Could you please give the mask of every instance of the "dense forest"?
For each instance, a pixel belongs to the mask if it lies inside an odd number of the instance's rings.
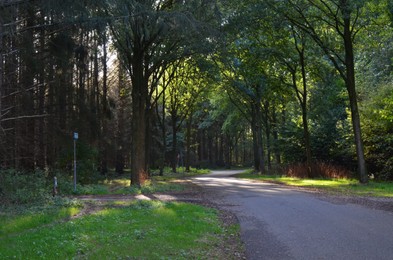
[[[132,184],[141,185],[148,178],[154,169],[162,175],[164,166],[176,171],[177,166],[210,168],[219,167],[248,166],[263,174],[296,171],[308,177],[323,177],[326,171],[337,175],[350,173],[365,184],[370,177],[381,180],[393,180],[393,5],[390,0],[186,0],[92,0],[76,1],[40,0],[0,0],[0,171],[16,170],[29,174],[35,172],[51,177],[58,171],[73,175],[73,133],[77,132],[79,137],[76,141],[77,164],[81,182],[91,182],[97,174],[105,174],[111,170],[123,175],[130,168]]]

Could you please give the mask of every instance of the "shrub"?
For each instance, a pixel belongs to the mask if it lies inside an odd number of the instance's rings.
[[[20,171],[13,169],[6,169],[0,171],[0,201],[5,204],[36,204],[41,203],[45,201],[50,198],[52,189],[46,179],[45,173],[42,171],[28,172]]]
[[[344,178],[351,178],[353,173],[344,167],[336,165],[330,163],[320,162],[316,162],[311,164],[311,175],[310,177],[307,170],[307,166],[305,163],[301,163],[293,164],[289,165],[283,169],[283,174],[289,177],[306,178],[329,178],[333,179]]]
[[[77,162],[76,167],[77,165],[78,182],[85,184],[89,184],[93,183],[98,178],[99,174],[97,170],[98,166],[98,151],[96,148],[92,147],[85,143],[80,141],[76,146]],[[65,170],[69,172],[73,172],[73,162],[74,158],[73,147],[69,147],[63,150],[59,159],[57,168]]]

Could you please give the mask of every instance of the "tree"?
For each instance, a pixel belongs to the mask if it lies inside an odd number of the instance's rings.
[[[182,62],[175,67],[172,67],[173,73],[169,73],[172,75],[170,82],[164,90],[166,99],[165,103],[166,105],[163,113],[168,112],[171,121],[172,135],[171,141],[172,145],[171,154],[171,163],[172,171],[176,173],[176,168],[179,158],[182,157],[183,152],[179,151],[178,140],[178,131],[184,126],[184,122],[187,121],[186,134],[185,133],[186,139],[187,153],[186,157],[189,158],[188,152],[190,144],[190,135],[192,120],[195,109],[195,104],[197,104],[203,91],[206,87],[206,77],[195,62],[191,60],[187,60]]]
[[[354,40],[360,28],[359,22],[361,11],[364,6],[364,1],[342,0],[336,0],[318,1],[310,0],[300,1],[288,0],[281,3],[287,5],[279,7],[278,12],[282,14],[292,23],[300,29],[305,31],[318,44],[344,81],[348,93],[350,105],[353,131],[354,133],[358,166],[359,178],[361,183],[367,183],[368,179],[361,129],[356,88],[355,75],[354,50]]]
[[[132,185],[141,185],[148,178],[147,141],[149,128],[148,124],[151,112],[151,98],[154,93],[159,81],[165,70],[170,64],[193,53],[198,41],[202,47],[204,42],[208,42],[204,33],[205,29],[191,14],[205,8],[208,15],[215,8],[215,4],[195,1],[186,4],[169,1],[149,1],[119,0],[113,4],[109,4],[108,12],[113,19],[111,26],[111,30],[117,49],[120,53],[131,79],[132,89],[132,128],[131,179]]]

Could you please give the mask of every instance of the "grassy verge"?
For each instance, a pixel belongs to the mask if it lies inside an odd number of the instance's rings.
[[[64,186],[59,182],[59,187],[61,194],[91,195],[127,194],[147,194],[174,191],[184,191],[184,185],[179,184],[178,180],[187,177],[205,174],[209,173],[211,171],[204,169],[199,169],[191,168],[187,173],[183,167],[178,168],[176,173],[171,172],[171,168],[164,168],[163,176],[159,176],[159,171],[152,171],[151,179],[146,182],[142,187],[130,187],[130,179],[129,175],[111,177],[100,180],[97,184],[77,185],[77,189],[74,193],[72,185],[68,181]]]
[[[68,216],[76,213],[71,209],[62,209],[52,214],[44,213],[29,214],[27,213],[12,217],[5,215],[1,218],[2,227],[0,235],[0,259],[16,258],[21,259],[68,259],[73,258],[94,259],[202,259],[219,258],[215,249],[219,240],[216,238],[224,233],[215,210],[196,205],[181,203],[166,203],[146,201],[138,201],[127,206],[105,207],[95,212],[70,220]],[[49,216],[28,225],[15,223],[31,222],[36,216]],[[67,221],[58,221],[66,217]]]
[[[273,175],[263,175],[253,174],[249,171],[245,172],[237,175],[237,177],[257,180],[278,183],[288,185],[321,190],[326,192],[333,193],[339,195],[367,196],[382,197],[389,197],[393,198],[393,182],[382,182],[370,181],[367,185],[361,184],[356,180],[344,179],[304,179],[287,177],[283,176]]]

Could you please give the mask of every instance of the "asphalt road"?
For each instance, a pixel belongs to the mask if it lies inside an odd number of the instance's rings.
[[[310,193],[301,192],[293,189],[273,184],[256,182],[238,179],[231,177],[237,171],[214,171],[212,174],[193,178],[193,182],[205,188],[208,193],[213,195],[212,199],[217,203],[221,204],[225,209],[232,211],[236,214],[240,222],[242,240],[245,244],[247,259],[347,259],[368,259],[393,259],[393,212],[371,209],[360,205],[341,203],[335,203]]]

